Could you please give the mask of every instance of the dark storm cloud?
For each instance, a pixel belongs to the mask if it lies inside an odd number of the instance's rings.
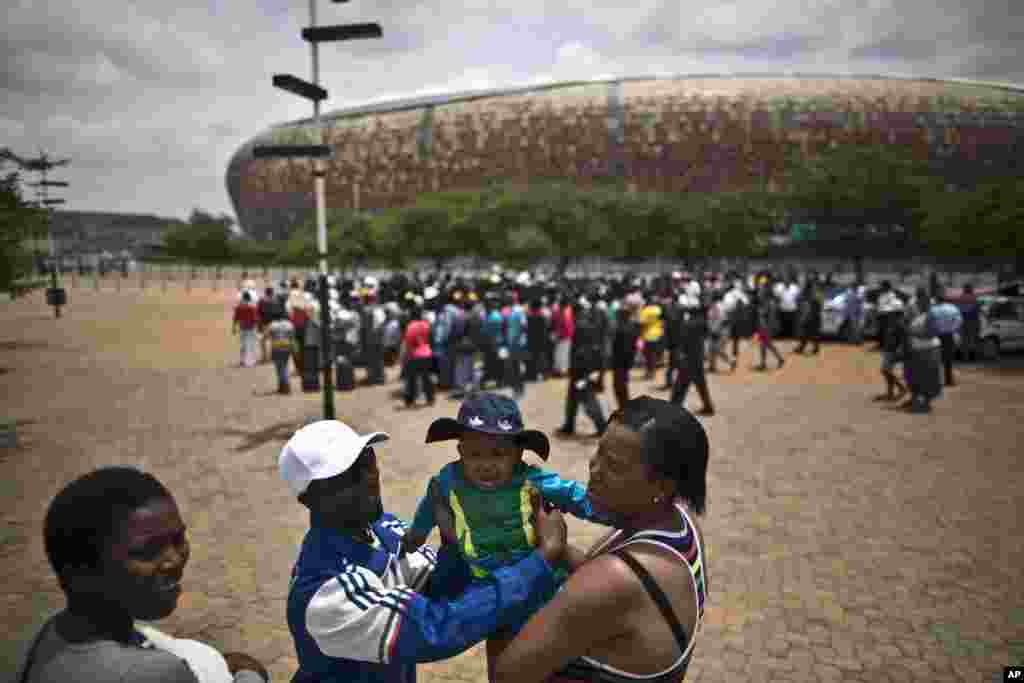
[[[331,95],[326,110],[396,98],[613,75],[739,71],[775,72],[844,70],[1008,80],[1023,80],[1019,45],[1024,42],[1021,0],[992,0],[969,3],[962,0],[748,0],[697,2],[674,0],[525,0],[501,4],[488,0],[390,0],[337,3],[317,0],[320,25],[379,21],[385,38],[322,46],[320,79]],[[195,204],[214,211],[230,210],[222,179],[228,162],[237,149],[271,124],[310,116],[310,104],[270,87],[273,72],[309,77],[309,49],[298,33],[308,22],[307,0],[255,0],[247,6],[224,0],[70,0],[6,0],[0,31],[0,143],[31,154],[37,145],[74,158],[68,204],[81,209],[116,209],[184,216]]]
[[[941,55],[947,48],[939,43],[933,38],[929,40],[925,38],[915,39],[904,36],[887,36],[868,44],[862,45],[850,51],[850,57],[854,59],[888,59],[923,60]]]

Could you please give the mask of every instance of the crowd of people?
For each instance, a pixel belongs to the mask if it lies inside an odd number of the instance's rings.
[[[339,390],[355,388],[355,367],[365,367],[367,385],[384,384],[387,365],[401,365],[401,400],[410,408],[421,398],[431,406],[440,390],[456,399],[483,388],[501,388],[522,399],[528,383],[554,377],[569,378],[561,434],[573,434],[581,406],[600,435],[607,426],[601,399],[609,373],[617,407],[628,401],[630,369],[640,366],[649,381],[664,367],[662,386],[674,404],[684,404],[692,384],[701,402],[700,414],[710,416],[715,410],[705,373],[737,369],[744,340],[752,340],[755,370],[767,371],[769,359],[780,369],[787,361],[775,342],[781,337],[798,341],[791,353],[817,355],[820,351],[825,300],[842,291],[849,341],[863,342],[866,286],[858,281],[839,288],[830,275],[764,272],[749,275],[706,273],[699,278],[679,271],[656,277],[625,276],[554,280],[519,272],[472,278],[444,275],[425,277],[400,274],[383,281],[371,276],[355,281],[328,275],[329,345],[324,350],[317,277],[282,282],[259,293],[253,281],[243,282],[234,316],[243,367],[273,361],[280,393],[290,393],[289,365],[301,376],[303,391],[320,391],[322,363],[333,363]],[[884,379],[890,383],[896,363],[903,363],[907,386],[922,387],[904,407],[926,413],[936,393],[931,387],[932,347],[936,348],[951,378],[952,334],[976,326],[977,314],[954,322],[943,297],[921,290],[911,299],[904,313],[926,314],[919,325],[886,325],[903,301],[886,282],[877,310]],[[936,306],[943,331],[933,330]],[[886,396],[901,397],[899,381]]]
[[[339,420],[319,420],[296,430],[278,455],[279,474],[291,495],[309,514],[309,526],[292,569],[285,610],[298,661],[293,683],[348,681],[414,683],[417,663],[448,659],[486,641],[488,681],[568,683],[684,679],[703,618],[710,582],[698,516],[704,513],[709,444],[703,425],[684,405],[690,383],[697,388],[704,416],[715,414],[704,373],[721,362],[735,370],[744,338],[754,339],[763,371],[770,353],[780,369],[786,361],[773,341],[779,334],[799,339],[793,352],[819,354],[826,278],[709,276],[700,282],[682,272],[646,281],[628,278],[552,283],[497,277],[472,282],[459,278],[344,281],[332,279],[328,352],[323,349],[314,281],[258,292],[246,282],[233,317],[244,367],[273,360],[282,392],[287,392],[289,365],[301,372],[303,389],[314,390],[321,361],[366,366],[368,383],[383,383],[386,363],[401,362],[405,404],[435,399],[435,382],[462,400],[457,416],[434,419],[423,439],[428,444],[454,443],[454,461],[430,478],[411,524],[385,511],[379,473],[388,460],[376,453],[390,437],[382,431],[360,434]],[[264,665],[246,653],[225,653],[197,640],[179,639],[142,622],[168,617],[176,608],[189,553],[188,531],[171,492],[152,475],[127,467],[105,467],[71,481],[51,501],[44,523],[44,549],[68,603],[39,629],[18,671],[19,683],[47,683],[67,680],[204,683],[270,681]],[[909,395],[908,410],[926,413],[944,385],[953,385],[952,354],[958,332],[970,337],[973,312],[920,289],[906,300],[885,282],[877,305],[886,401]],[[581,403],[600,434],[585,485],[523,460],[527,450],[546,462],[553,452],[546,433],[525,427],[517,401],[528,382],[552,376],[569,377],[563,433],[571,433]],[[652,380],[663,366],[668,400],[629,395],[629,369],[639,363]],[[587,552],[568,542],[565,512],[610,528]],[[847,286],[846,312],[858,342],[864,319],[863,287]],[[606,418],[596,397],[610,369],[618,407]],[[442,541],[438,550],[426,543],[435,527]]]
[[[704,513],[709,442],[701,422],[680,406],[644,395],[630,400],[614,413],[591,461],[586,486],[524,461],[526,449],[546,460],[552,451],[545,433],[525,427],[515,399],[480,391],[465,398],[456,417],[435,419],[425,437],[426,443],[454,442],[457,460],[432,477],[411,525],[384,510],[380,473],[389,458],[376,452],[390,437],[382,432],[359,433],[338,420],[320,420],[297,429],[279,453],[279,475],[293,498],[309,512],[309,526],[293,566],[284,610],[299,664],[292,683],[415,683],[417,664],[451,658],[486,640],[488,681],[506,683],[572,683],[635,680],[680,680],[685,676],[703,620],[709,582],[702,531],[694,518]],[[19,667],[19,683],[89,680],[98,683],[246,683],[270,680],[264,664],[243,653],[223,653],[198,640],[180,639],[141,622],[166,618],[176,609],[189,554],[188,530],[171,492],[152,475],[127,467],[104,467],[71,481],[50,503],[44,523],[45,551],[68,603],[39,629]],[[564,512],[610,527],[608,534],[586,552],[569,543]],[[440,549],[426,544],[427,534],[435,527],[440,531]]]

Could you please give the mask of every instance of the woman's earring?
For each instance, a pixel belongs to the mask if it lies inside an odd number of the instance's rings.
[[[652,503],[657,504],[658,504],[662,501],[661,497],[657,496],[656,496],[652,498]]]

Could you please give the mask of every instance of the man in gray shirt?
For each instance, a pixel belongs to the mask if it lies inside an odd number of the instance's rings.
[[[73,680],[94,683],[269,683],[267,671],[258,661],[242,653],[221,654],[211,647],[196,641],[176,639],[138,622],[161,619],[173,613],[181,591],[180,582],[190,553],[185,527],[171,493],[151,475],[126,467],[107,467],[88,473],[67,485],[50,504],[44,523],[45,550],[67,600],[67,607],[46,622],[36,636],[14,680],[20,683],[62,683]]]

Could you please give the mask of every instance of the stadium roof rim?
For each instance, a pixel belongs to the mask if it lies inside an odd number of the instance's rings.
[[[660,80],[719,79],[757,78],[766,79],[807,79],[882,80],[941,83],[950,83],[991,88],[1024,95],[1024,84],[997,82],[951,77],[946,78],[872,74],[840,74],[793,72],[751,72],[740,73],[659,74],[550,82],[527,85],[444,93],[407,98],[402,98],[338,109],[321,115],[321,121],[356,117],[371,114],[391,113],[434,105],[449,104],[501,96],[508,96],[578,86]],[[312,116],[272,125],[270,129],[313,123]]]

